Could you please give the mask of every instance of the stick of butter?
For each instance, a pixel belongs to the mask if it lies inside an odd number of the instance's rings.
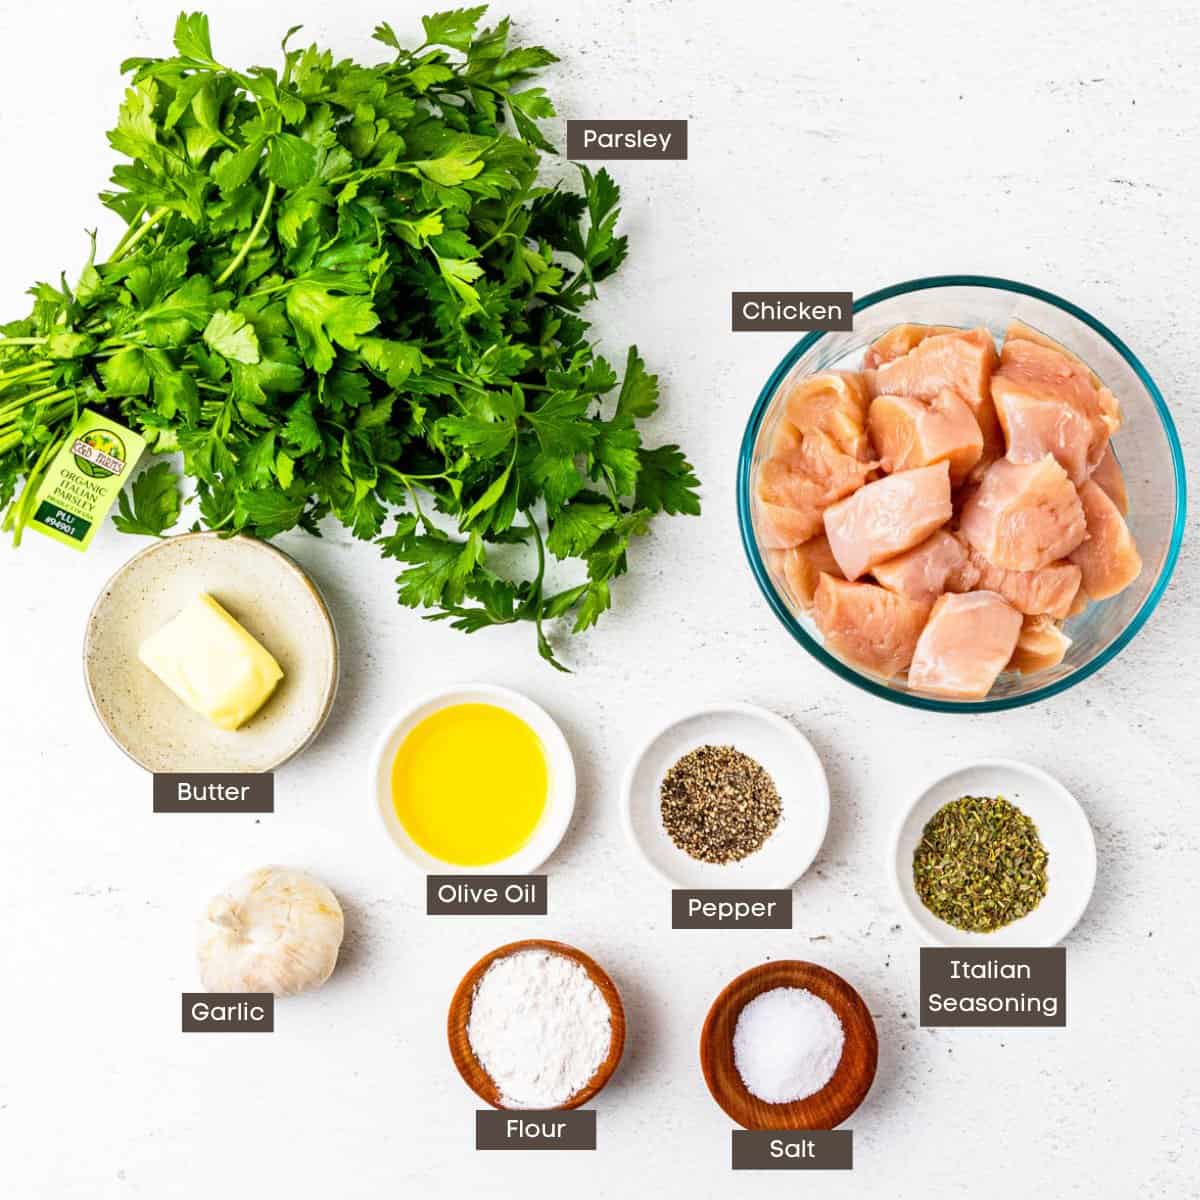
[[[224,730],[236,730],[262,707],[284,675],[275,658],[209,594],[201,594],[172,620],[140,645],[138,658],[187,705]]]

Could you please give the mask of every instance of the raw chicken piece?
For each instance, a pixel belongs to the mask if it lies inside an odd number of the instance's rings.
[[[983,453],[983,438],[978,423],[965,401],[951,389],[944,389],[930,401],[906,396],[879,395],[871,403],[868,415],[868,427],[871,440],[886,472],[901,471],[929,465],[944,460],[949,463],[951,483],[956,486],[963,482]]]
[[[856,491],[877,466],[875,462],[862,462],[838,450],[830,438],[821,432],[805,434],[798,448],[769,458],[760,468],[756,484],[756,497],[759,508],[762,544],[767,548],[785,548],[799,544],[821,532],[823,512],[829,504]]]
[[[938,530],[918,546],[873,567],[872,573],[878,582],[889,589],[919,602],[931,604],[945,591],[964,592],[973,589],[978,581],[978,570],[971,564],[966,544],[945,530]]]
[[[1128,496],[1123,474],[1110,444],[1091,475],[1091,480],[1103,490],[1123,516],[1128,514]]]
[[[874,458],[866,431],[866,425],[869,400],[862,377],[856,372],[831,371],[802,380],[791,388],[785,401],[785,420],[803,434],[822,433],[830,438],[839,451],[864,462]]]
[[[993,565],[1016,571],[1036,570],[1068,555],[1088,536],[1080,498],[1067,475],[1051,454],[1036,462],[1018,465],[1002,458],[991,465],[983,477],[979,488],[963,506],[960,517],[960,530],[975,549]]]
[[[999,593],[1019,611],[1028,615],[1048,614],[1054,618],[1066,619],[1079,590],[1082,572],[1074,563],[1065,560],[1051,563],[1041,568],[1025,571],[1008,570],[993,565],[972,547],[970,553],[970,560],[977,572],[977,587]]]
[[[908,675],[909,686],[920,692],[951,699],[980,700],[986,696],[1000,673],[1012,658],[1022,626],[1022,616],[1005,599],[993,591],[976,591],[963,594],[946,594],[938,599],[919,638]]]
[[[838,579],[842,577],[826,537],[821,534],[796,547],[780,552],[778,568],[785,580],[790,593],[798,605],[806,610],[810,609],[821,574],[826,573]]]
[[[951,518],[952,512],[951,494],[948,463],[942,462],[932,466],[896,473],[863,486],[852,495],[828,507],[824,515],[825,530],[834,555],[846,578],[853,581],[874,566],[918,544]]]
[[[1086,364],[1063,345],[1035,328],[1026,324],[1018,319],[1013,319],[1005,331],[1005,342],[1020,340],[1030,341],[1059,352],[1078,362],[1087,370],[1092,383],[1097,388],[1103,386],[1100,379]]]
[[[1071,641],[1052,617],[1043,614],[1025,616],[1013,655],[1008,664],[1008,669],[1028,674],[1055,666],[1062,662]]]
[[[1078,490],[1086,520],[1088,538],[1070,554],[1070,559],[1082,569],[1082,586],[1092,601],[1103,600],[1120,592],[1138,576],[1143,565],[1133,538],[1124,519],[1116,505],[1096,483],[1088,480]]]
[[[962,332],[958,328],[950,326],[911,324],[901,324],[889,330],[869,346],[864,356],[863,365],[865,369],[873,369],[906,354],[925,338],[940,334]]]
[[[786,419],[779,419],[771,439],[768,457],[776,457],[794,452],[799,449],[802,443],[803,437],[800,431]]]
[[[992,398],[1006,439],[1008,460],[1019,463],[1036,461],[1048,452],[1054,455],[1076,485],[1083,481],[1104,455],[1110,435],[1120,426],[1119,408],[1109,389],[1095,386],[1090,370],[1072,355],[1050,345],[1021,338],[1006,340],[1001,355],[1000,366],[991,379]]]
[[[889,678],[904,670],[909,664],[929,610],[927,606],[873,584],[846,582],[824,572],[820,577],[814,598],[815,620],[824,637],[828,649],[858,668]]]
[[[1090,603],[1090,599],[1081,583],[1067,614],[1068,618],[1080,615],[1086,610]]]
[[[947,388],[957,393],[971,409],[983,438],[982,464],[986,465],[1004,454],[1004,441],[992,400],[990,382],[997,360],[994,339],[985,327],[935,334],[924,338],[908,353],[878,367],[869,383],[875,394],[905,395],[920,399],[931,399]]]
[[[758,544],[765,550],[782,550],[799,545],[812,537],[823,528],[822,510],[810,508],[800,509],[767,503],[756,497],[755,506],[756,517],[755,526]]]

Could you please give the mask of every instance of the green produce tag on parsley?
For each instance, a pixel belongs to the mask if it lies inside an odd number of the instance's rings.
[[[84,409],[79,416],[63,445],[51,463],[37,494],[30,528],[82,552],[88,548],[100,523],[117,498],[143,451],[145,443],[137,434],[102,415]]]

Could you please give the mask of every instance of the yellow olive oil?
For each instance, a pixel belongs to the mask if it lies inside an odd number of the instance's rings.
[[[392,798],[397,817],[412,839],[431,856],[450,865],[481,866],[498,862],[517,852],[528,840],[544,814],[548,792],[548,771],[543,745],[530,726],[509,711],[490,704],[470,703],[444,707],[424,719],[407,735],[396,754],[392,769]]]

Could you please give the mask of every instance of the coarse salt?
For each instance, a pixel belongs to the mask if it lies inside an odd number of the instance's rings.
[[[783,987],[762,992],[745,1005],[738,1016],[733,1039],[733,1051],[736,1068],[748,1090],[764,1102],[780,1104],[801,1100],[821,1090],[833,1076],[841,1059],[845,1036],[840,1019],[829,1004],[806,989]]]
[[[476,986],[466,1033],[475,1055],[500,1092],[505,1108],[558,1108],[588,1084],[608,1054],[612,1041],[611,1012],[602,994],[581,964],[564,955],[540,950],[521,950],[497,960],[488,968]]]

